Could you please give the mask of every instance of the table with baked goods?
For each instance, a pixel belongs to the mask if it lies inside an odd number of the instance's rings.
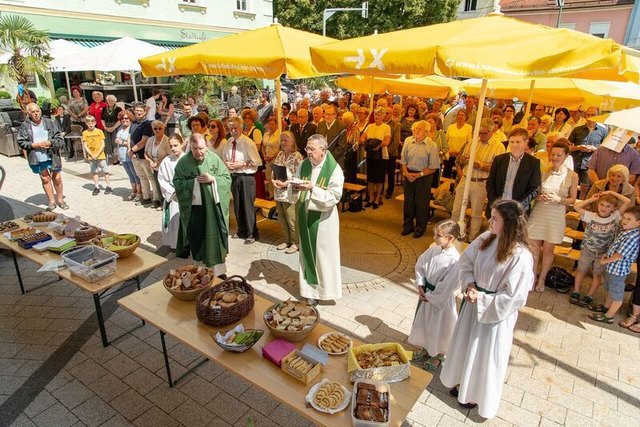
[[[198,353],[267,393],[318,425],[333,426],[353,425],[349,408],[332,415],[317,411],[306,404],[305,397],[312,386],[325,378],[335,381],[350,389],[350,378],[347,369],[347,355],[330,356],[328,364],[322,368],[322,372],[310,384],[305,384],[286,374],[279,367],[262,357],[261,348],[276,338],[265,328],[263,313],[274,303],[256,294],[254,308],[242,319],[236,323],[221,327],[211,327],[200,322],[196,315],[195,302],[176,299],[166,289],[161,281],[125,297],[118,301],[123,308],[160,330],[160,334],[167,372],[169,386],[173,386],[167,350],[165,342],[165,335],[169,335]],[[389,400],[391,406],[389,425],[394,426],[400,425],[432,379],[432,374],[411,365],[409,378],[392,384]],[[246,328],[266,329],[265,333],[257,343],[244,353],[234,353],[225,351],[214,342],[212,335],[217,332],[229,330],[240,323]],[[306,340],[296,343],[299,349],[305,343],[315,345],[319,337],[335,330],[324,324],[318,323]],[[352,337],[354,347],[363,343]]]
[[[63,269],[55,272],[59,279],[63,279],[92,294],[99,328],[103,346],[108,347],[109,343],[102,311],[101,300],[122,289],[134,284],[140,289],[139,276],[165,263],[168,260],[138,247],[134,253],[122,259],[116,259],[117,268],[116,273],[95,282],[90,282],[76,275],[72,275],[69,269]],[[17,241],[12,241],[0,232],[0,246],[4,247],[10,251],[12,255],[19,286],[23,294],[27,291],[24,286],[17,255],[28,259],[41,266],[52,260],[61,260],[61,255],[48,251],[38,252],[33,249],[26,249],[20,246]],[[38,230],[43,231],[55,238],[65,237],[42,226],[34,226]],[[20,219],[11,220],[23,228],[31,225]],[[119,285],[123,285],[120,289],[112,290]]]

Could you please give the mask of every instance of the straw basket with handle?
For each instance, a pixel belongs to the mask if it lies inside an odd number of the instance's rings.
[[[204,323],[211,326],[222,326],[234,323],[245,317],[253,308],[255,302],[253,287],[241,276],[236,275],[228,278],[223,282],[204,291],[196,298],[196,313],[199,320]]]

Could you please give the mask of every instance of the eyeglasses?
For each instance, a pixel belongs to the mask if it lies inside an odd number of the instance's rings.
[[[164,128],[162,127],[153,127],[153,130],[164,130]]]
[[[490,131],[481,131],[480,130],[479,135],[486,135],[490,133]]]

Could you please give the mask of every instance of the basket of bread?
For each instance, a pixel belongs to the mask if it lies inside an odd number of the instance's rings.
[[[381,343],[379,344],[367,344],[351,348],[348,353],[347,359],[348,363],[348,370],[352,382],[361,379],[365,379],[392,382],[398,382],[410,377],[410,361],[412,358],[412,352],[405,350],[399,343]]]
[[[165,287],[172,295],[178,299],[188,301],[196,299],[199,294],[213,283],[215,277],[213,269],[198,265],[189,264],[176,269],[171,269],[163,281]]]
[[[295,342],[301,341],[307,338],[317,324],[319,319],[319,312],[312,306],[305,301],[296,301],[288,300],[283,302],[277,303],[267,309],[264,314],[264,321],[268,328],[275,337],[282,337],[290,341]]]
[[[199,320],[204,323],[211,326],[222,326],[234,323],[242,319],[250,312],[254,305],[254,290],[246,281],[242,276],[235,275],[228,278],[221,283],[203,291],[196,299],[196,313]]]
[[[102,247],[117,254],[120,259],[124,258],[132,254],[137,249],[140,244],[140,237],[134,234],[118,234],[105,237],[98,237],[92,240],[92,244]]]

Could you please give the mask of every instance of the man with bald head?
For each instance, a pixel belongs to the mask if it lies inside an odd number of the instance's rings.
[[[333,105],[328,105],[325,110],[325,118],[317,127],[316,133],[324,136],[328,143],[328,148],[340,167],[344,170],[344,160],[347,149],[346,134],[346,127],[341,121],[337,120],[337,108]]]
[[[191,255],[194,260],[199,261],[214,269],[216,276],[225,277],[226,271],[225,261],[228,250],[229,213],[231,178],[228,170],[223,161],[207,147],[207,142],[201,133],[193,133],[189,139],[190,150],[180,158],[176,166],[173,182],[179,206],[180,220],[176,250],[176,257],[187,258]]]
[[[61,173],[62,165],[60,151],[64,146],[64,140],[58,127],[52,120],[42,117],[41,109],[37,104],[32,102],[26,106],[27,118],[18,130],[17,141],[21,148],[26,151],[29,165],[32,171],[39,175],[42,186],[48,199],[47,211],[53,211],[58,206],[65,210],[69,208],[64,199]],[[57,203],[54,195],[54,189],[57,196]]]

